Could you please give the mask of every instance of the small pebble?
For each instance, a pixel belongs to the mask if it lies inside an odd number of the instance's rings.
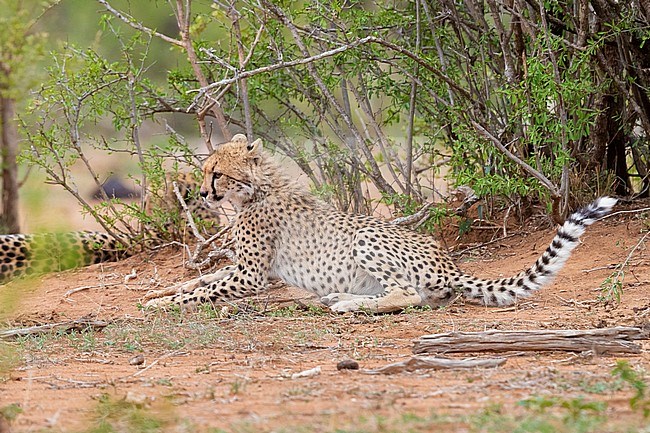
[[[344,360],[337,363],[337,370],[358,370],[359,368],[359,363],[356,361],[349,359],[345,360]]]
[[[139,354],[129,360],[129,364],[132,365],[142,365],[144,362],[144,356],[141,354]]]

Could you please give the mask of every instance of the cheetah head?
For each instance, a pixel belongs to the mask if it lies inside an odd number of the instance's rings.
[[[233,206],[240,208],[251,199],[255,191],[252,181],[256,169],[259,165],[261,158],[261,138],[249,143],[246,137],[242,134],[236,134],[231,141],[218,146],[212,155],[207,158],[203,165],[203,180],[200,190],[200,194],[210,207],[215,207],[228,200]]]

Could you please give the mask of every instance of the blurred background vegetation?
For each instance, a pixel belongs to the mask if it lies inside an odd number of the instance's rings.
[[[217,144],[240,132],[265,139],[266,146],[291,159],[309,180],[315,192],[341,209],[369,213],[381,206],[396,214],[410,214],[428,202],[443,203],[450,198],[444,185],[468,186],[490,206],[521,208],[544,202],[554,220],[561,221],[567,210],[600,194],[614,194],[626,197],[648,197],[650,110],[650,0],[454,0],[292,2],[269,0],[232,1],[184,0],[156,1],[92,0],[0,0],[0,70],[0,108],[2,112],[3,210],[5,233],[20,230],[16,192],[27,176],[60,185],[116,237],[132,235],[128,230],[115,229],[117,221],[145,220],[143,201],[165,185],[165,171],[190,171]],[[114,173],[130,180],[143,197],[136,205],[118,206],[121,200],[99,194],[104,204],[91,203],[86,190],[104,183]]]

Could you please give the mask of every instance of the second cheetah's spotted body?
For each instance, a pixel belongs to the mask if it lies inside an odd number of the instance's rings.
[[[18,277],[59,271],[104,262],[116,261],[127,256],[138,250],[122,244],[104,232],[81,231],[77,232],[29,234],[0,234],[0,285]],[[180,192],[193,216],[206,220],[214,219],[214,213],[205,207],[198,194],[198,182],[191,173],[180,173],[168,178],[162,195],[153,197],[147,204],[147,211],[152,212],[155,207],[171,213],[179,211],[178,200],[171,186],[171,181],[176,181]],[[161,237],[150,242],[162,241]],[[181,219],[185,218],[181,213]]]
[[[220,145],[204,164],[201,192],[209,204],[217,205],[227,199],[240,211],[233,227],[238,262],[213,274],[195,279],[175,288],[176,294],[153,299],[147,305],[153,307],[172,305],[191,306],[206,302],[221,302],[260,293],[265,289],[270,278],[279,278],[290,284],[316,293],[332,310],[342,312],[362,309],[377,312],[398,310],[409,306],[445,304],[456,292],[486,305],[508,305],[547,285],[562,267],[587,226],[610,211],[616,200],[605,196],[571,215],[557,233],[550,246],[530,269],[510,278],[485,280],[464,274],[430,237],[371,217],[342,213],[320,201],[284,174],[276,163],[262,151],[260,139],[249,144],[245,136],[238,134],[228,143]]]
[[[31,234],[20,234],[0,235],[0,284],[21,276],[64,270],[104,262],[116,261],[125,254],[117,241],[105,233],[86,231],[80,232]]]

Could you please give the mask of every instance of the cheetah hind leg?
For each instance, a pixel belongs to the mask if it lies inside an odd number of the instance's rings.
[[[339,292],[334,292],[336,293],[331,293],[325,296],[321,297],[320,301],[327,306],[331,306],[341,301],[348,301],[358,299],[369,299],[374,297],[374,295],[360,295],[356,294]]]
[[[195,278],[185,282],[177,284],[167,288],[159,290],[154,290],[150,291],[144,296],[143,300],[149,302],[145,303],[147,307],[159,307],[173,303],[166,301],[171,299],[175,295],[191,293],[197,288],[206,286],[212,283],[223,279],[229,276],[236,268],[236,266],[227,266],[214,273]]]
[[[374,313],[382,313],[396,311],[412,306],[420,305],[424,301],[417,291],[405,277],[406,273],[400,268],[400,258],[395,256],[398,253],[391,253],[391,249],[386,249],[384,244],[385,240],[378,239],[373,228],[359,230],[355,236],[355,243],[353,251],[353,258],[357,265],[375,279],[383,287],[383,292],[372,295],[356,295],[345,293],[333,293],[323,298],[322,302],[328,305],[333,312],[346,312],[364,310]],[[385,251],[381,258],[374,253],[377,249]],[[389,269],[391,272],[382,272],[382,269]]]
[[[335,292],[320,298],[322,303],[328,306],[332,311],[341,312],[345,312],[361,310],[365,310],[371,312],[385,312],[397,310],[404,308],[399,296],[389,296],[389,299],[381,299],[387,297],[383,295],[360,295],[356,294]]]
[[[383,313],[401,310],[410,306],[419,305],[422,303],[422,298],[415,289],[409,286],[407,282],[402,279],[396,279],[392,277],[387,278],[382,274],[376,273],[372,274],[384,288],[383,292],[373,295],[363,295],[347,293],[333,293],[321,298],[321,302],[328,306],[332,311],[339,312],[347,312],[363,310],[373,313]]]
[[[373,313],[386,313],[401,310],[410,306],[419,305],[423,300],[414,288],[402,287],[395,283],[388,287],[381,294],[375,295],[353,295],[345,293],[334,293],[320,299],[322,302],[329,306],[332,311],[339,312],[347,312],[363,310]]]

